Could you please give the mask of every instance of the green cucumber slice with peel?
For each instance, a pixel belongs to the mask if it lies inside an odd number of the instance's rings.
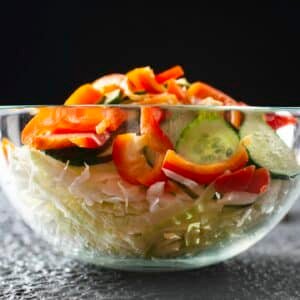
[[[249,137],[249,143],[244,143],[249,153],[251,160],[257,165],[266,168],[276,177],[286,178],[293,177],[300,174],[300,166],[296,158],[294,151],[287,146],[284,142],[269,125],[265,122],[263,114],[259,114],[247,113],[245,119],[240,129],[239,134],[241,138]]]
[[[176,144],[176,151],[186,159],[195,163],[204,164],[208,164],[226,160],[235,153],[236,150],[239,143],[239,139],[238,135],[235,131],[225,120],[223,116],[220,112],[206,112],[204,111],[199,113],[198,117],[188,124],[181,134]]]
[[[183,129],[190,123],[198,116],[198,111],[194,111],[194,110],[187,111],[187,110],[183,112],[179,110],[170,110],[167,119],[160,124],[161,128],[166,135],[168,136],[171,141],[173,145],[175,145]]]
[[[108,93],[104,96],[104,104],[119,104],[123,99],[122,91],[119,89],[117,89],[113,91]]]

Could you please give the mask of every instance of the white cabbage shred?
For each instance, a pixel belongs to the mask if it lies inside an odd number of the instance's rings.
[[[219,200],[214,199],[215,191],[213,185],[206,187],[200,185],[169,170],[164,170],[167,177],[182,184],[197,193],[199,197],[195,200],[179,188],[176,194],[169,192],[165,182],[158,182],[147,188],[126,182],[121,178],[112,162],[93,166],[76,167],[65,164],[50,157],[39,151],[23,146],[16,149],[9,154],[9,165],[5,162],[2,155],[0,155],[1,168],[5,171],[6,176],[1,176],[2,185],[14,205],[28,224],[47,240],[64,251],[71,252],[75,255],[87,251],[93,255],[110,254],[129,256],[166,256],[179,255],[197,249],[202,249],[222,238],[225,234],[238,233],[245,225],[244,220],[250,220],[254,223],[263,213],[270,214],[276,207],[275,202],[279,202],[282,189],[279,180],[274,182],[266,194],[257,198],[252,195],[237,193],[226,194]],[[254,202],[251,210],[242,207],[226,209],[227,204],[233,205],[250,204]]]

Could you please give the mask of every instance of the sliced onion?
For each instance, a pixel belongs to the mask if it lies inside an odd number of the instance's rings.
[[[192,190],[194,190],[199,187],[199,184],[196,182],[170,170],[165,168],[162,169],[165,174],[168,178],[172,179],[175,181],[183,184]]]
[[[235,206],[242,205],[246,205],[254,203],[258,197],[258,194],[251,193],[245,192],[228,192],[230,193],[225,193],[221,199],[217,201],[218,204],[225,205],[237,205]]]
[[[163,195],[164,191],[165,182],[156,182],[149,187],[146,194],[146,198],[150,205],[149,208],[150,212],[151,212],[155,211],[158,206],[160,199],[161,196]]]

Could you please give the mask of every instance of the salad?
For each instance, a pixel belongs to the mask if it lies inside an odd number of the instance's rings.
[[[271,210],[266,209],[265,201],[271,198],[275,201],[290,179],[300,174],[300,166],[293,151],[278,134],[278,130],[284,127],[295,127],[298,121],[291,114],[242,112],[245,103],[239,102],[208,84],[199,81],[191,83],[185,78],[183,68],[176,66],[157,74],[149,67],[136,68],[125,74],[113,74],[104,76],[92,83],[84,84],[72,93],[63,106],[40,107],[22,129],[20,147],[4,136],[1,143],[3,163],[7,168],[7,188],[13,187],[18,196],[14,203],[21,211],[26,221],[52,243],[80,251],[86,249],[96,254],[145,257],[172,257],[192,254],[204,250],[240,233]]]

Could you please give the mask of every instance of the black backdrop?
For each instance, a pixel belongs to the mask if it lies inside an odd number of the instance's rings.
[[[185,69],[189,80],[203,80],[227,92],[236,98],[257,105],[300,105],[299,71],[300,65],[298,40],[300,36],[300,16],[297,1],[274,1],[270,2],[240,1],[239,5],[220,4],[211,2],[208,6],[197,0],[192,4],[187,1],[168,3],[161,1],[160,5],[153,2],[118,2],[99,1],[94,5],[89,2],[64,2],[60,3],[20,1],[19,3],[2,3],[1,16],[1,79],[0,104],[27,104],[62,103],[75,87],[110,72],[123,72],[136,66],[151,65],[157,72],[175,64],[181,64]]]

